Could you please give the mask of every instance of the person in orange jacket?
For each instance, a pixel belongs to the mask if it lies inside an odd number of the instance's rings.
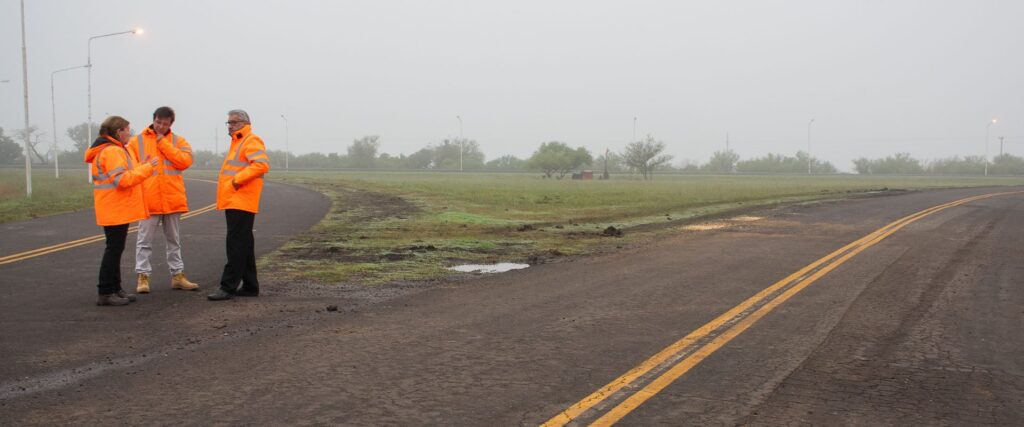
[[[180,233],[180,220],[182,213],[188,212],[185,183],[181,173],[193,164],[192,150],[186,139],[172,132],[171,127],[175,120],[175,112],[171,107],[163,106],[154,111],[152,124],[129,141],[129,149],[134,151],[141,157],[152,157],[158,161],[153,178],[144,182],[143,191],[150,217],[139,222],[135,254],[137,279],[137,293],[150,293],[150,277],[152,270],[150,260],[154,235],[162,228],[166,243],[166,257],[171,276],[171,289],[188,290],[198,290],[199,286],[186,278],[181,254]]]
[[[235,296],[258,296],[259,288],[254,251],[253,225],[258,210],[263,184],[263,175],[270,170],[270,163],[263,140],[252,132],[250,117],[244,110],[230,110],[227,123],[232,140],[218,179],[217,208],[224,211],[227,225],[226,245],[227,259],[218,290],[207,296],[210,301],[227,300]]]
[[[121,288],[120,262],[124,249],[130,222],[146,219],[149,215],[141,184],[151,176],[158,160],[154,158],[147,158],[141,163],[137,154],[124,145],[131,137],[130,123],[122,117],[112,116],[104,120],[99,129],[99,137],[85,153],[84,159],[90,166],[93,183],[94,204],[97,224],[103,227],[106,240],[106,244],[99,273],[97,306],[116,306],[125,305],[135,300],[135,295],[127,293]]]

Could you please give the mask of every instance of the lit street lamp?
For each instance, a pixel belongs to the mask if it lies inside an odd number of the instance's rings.
[[[289,168],[290,147],[289,140],[288,121],[285,115],[281,114],[280,117],[284,120],[286,133],[286,150],[285,155],[286,159],[286,170],[290,169]]]
[[[91,58],[91,44],[94,39],[126,34],[130,34],[141,35],[145,31],[141,28],[136,28],[131,30],[95,36],[89,37],[87,45],[88,50],[87,55],[88,83],[87,91],[88,105],[87,132],[87,140],[92,137],[92,132],[91,87],[91,71],[92,67]],[[92,182],[92,176],[87,167],[87,173],[89,182]]]
[[[55,171],[55,178],[59,178],[59,153],[57,149],[58,142],[57,141],[58,136],[57,131],[55,105],[55,91],[54,78],[57,73],[88,67],[87,65],[80,65],[82,66],[71,67],[53,71],[51,74],[51,102],[52,114],[53,136],[53,145],[52,152],[54,153]]]
[[[988,177],[989,155],[989,136],[990,126],[995,123],[997,123],[997,118],[993,118],[987,123],[986,128],[985,145],[986,149],[985,156],[985,164],[984,175]]]
[[[811,151],[811,126],[815,120],[813,117],[809,122],[807,128],[807,138],[808,154],[807,152],[808,158],[808,175],[811,175],[812,171],[811,166],[812,168]]]

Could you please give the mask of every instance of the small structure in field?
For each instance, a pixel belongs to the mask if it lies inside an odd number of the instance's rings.
[[[593,180],[593,170],[583,170],[578,173],[572,173],[572,180]]]

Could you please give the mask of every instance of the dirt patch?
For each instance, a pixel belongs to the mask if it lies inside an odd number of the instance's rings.
[[[371,263],[406,259],[411,255],[401,250],[383,254],[365,250],[343,247],[340,243],[350,240],[366,240],[369,236],[352,233],[360,229],[362,225],[390,219],[404,219],[418,215],[424,211],[421,207],[399,196],[346,187],[335,184],[323,184],[317,189],[326,194],[332,195],[332,206],[329,218],[344,225],[345,229],[325,231],[316,227],[295,239],[292,244],[281,249],[278,255],[283,260],[327,260],[345,263]]]
[[[371,254],[335,246],[331,246],[323,237],[318,238],[314,237],[307,237],[305,241],[305,246],[298,246],[283,248],[280,252],[281,257],[285,259],[322,260],[330,260],[339,262],[360,263],[378,262],[380,258],[379,255]]]
[[[332,213],[335,217],[342,216],[347,222],[355,224],[376,221],[391,218],[402,219],[422,213],[423,209],[411,202],[398,196],[345,187],[338,185],[330,185],[330,192],[326,193],[336,195],[333,201]]]

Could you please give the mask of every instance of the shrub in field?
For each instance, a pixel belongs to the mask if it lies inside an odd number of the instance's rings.
[[[808,173],[808,162],[810,162],[812,173],[834,173],[838,170],[829,162],[823,162],[815,158],[811,157],[806,152],[800,151],[793,157],[770,153],[763,157],[737,162],[737,171],[747,173]]]
[[[652,136],[648,135],[645,139],[627,144],[622,154],[624,162],[631,171],[638,172],[642,175],[645,180],[652,179],[654,170],[660,166],[669,162],[674,157],[666,154],[662,154],[665,149],[665,143],[661,141],[656,141]]]
[[[958,156],[950,158],[940,159],[933,161],[929,164],[927,169],[929,173],[944,175],[980,175],[984,173],[985,169],[985,160],[983,156],[966,156],[962,158]]]
[[[920,160],[912,158],[909,153],[897,153],[896,155],[887,157],[880,159],[869,159],[862,157],[853,161],[855,169],[858,174],[923,174],[925,170]]]
[[[990,173],[998,175],[1024,175],[1024,158],[1007,154],[1002,154],[994,158],[989,168]]]
[[[527,162],[529,169],[540,171],[549,178],[556,174],[559,179],[563,178],[567,174],[573,170],[592,163],[593,159],[589,151],[582,147],[574,149],[564,143],[556,141],[542,143]]]
[[[740,156],[735,152],[731,150],[727,150],[723,151],[717,151],[713,154],[708,163],[701,168],[702,171],[716,173],[731,173],[736,171],[736,164],[739,160]]]

